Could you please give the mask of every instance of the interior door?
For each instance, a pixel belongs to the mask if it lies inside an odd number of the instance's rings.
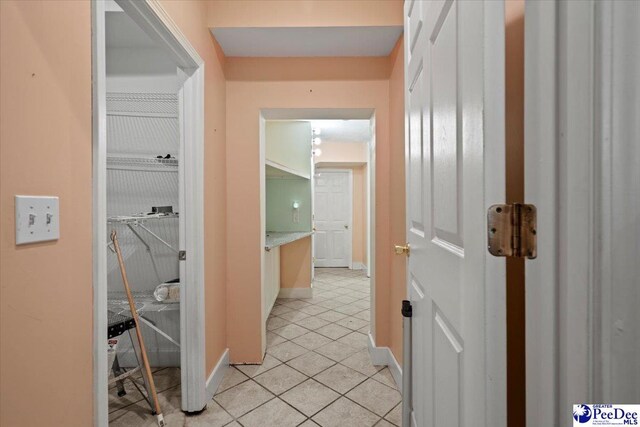
[[[487,251],[486,211],[491,204],[505,202],[504,130],[504,6],[503,2],[446,0],[434,1],[405,1],[405,84],[407,203],[407,238],[411,248],[408,263],[408,294],[413,306],[412,337],[412,425],[417,427],[468,426],[506,426],[505,259],[493,258]]]
[[[314,203],[315,229],[314,250],[316,259],[315,267],[350,267],[352,243],[351,238],[351,175],[349,170],[330,170],[318,169],[316,174]]]

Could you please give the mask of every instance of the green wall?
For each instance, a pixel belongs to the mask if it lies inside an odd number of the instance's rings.
[[[310,122],[294,121],[267,121],[265,127],[265,155],[266,159],[299,172],[306,176],[310,176],[311,168],[311,146],[312,132]]]
[[[266,181],[266,231],[288,232],[311,231],[311,180],[302,178],[268,178]],[[296,200],[300,205],[299,210],[299,223],[293,223],[293,204]]]

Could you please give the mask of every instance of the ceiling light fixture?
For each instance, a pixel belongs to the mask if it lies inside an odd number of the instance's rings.
[[[321,138],[317,137],[313,138],[313,144],[317,146],[319,146],[322,142]]]

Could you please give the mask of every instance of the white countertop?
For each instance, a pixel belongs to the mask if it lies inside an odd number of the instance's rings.
[[[265,250],[269,251],[270,250],[276,247],[284,245],[309,236],[313,234],[312,230],[305,232],[267,232],[266,236],[265,245]]]

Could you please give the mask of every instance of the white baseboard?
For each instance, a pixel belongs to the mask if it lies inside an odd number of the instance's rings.
[[[402,369],[389,347],[377,347],[370,332],[368,336],[369,353],[373,364],[381,366],[387,366],[389,369],[399,390],[402,391]]]
[[[278,298],[291,298],[295,299],[302,298],[313,298],[313,288],[281,288],[278,295]]]
[[[206,382],[206,389],[207,403],[211,400],[223,379],[224,376],[229,366],[229,350],[226,348],[217,363]]]
[[[353,262],[352,267],[353,270],[367,270],[367,266],[364,263],[360,262]]]

